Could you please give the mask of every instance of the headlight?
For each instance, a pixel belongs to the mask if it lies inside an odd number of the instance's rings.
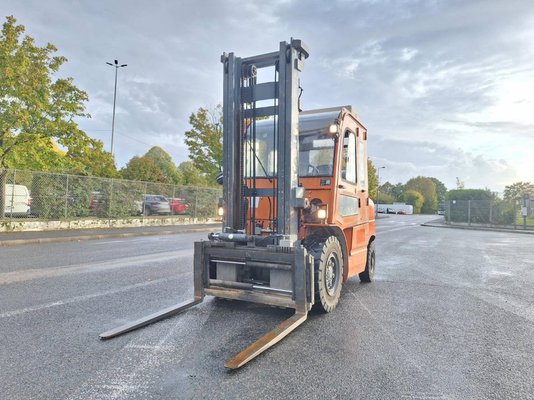
[[[327,217],[327,210],[323,208],[322,208],[317,211],[317,217],[320,219],[326,219]]]
[[[224,208],[220,206],[219,208],[218,206],[218,216],[223,216],[224,214]]]

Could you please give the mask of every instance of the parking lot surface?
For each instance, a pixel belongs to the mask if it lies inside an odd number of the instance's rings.
[[[29,245],[0,248],[0,394],[4,399],[207,399],[247,398],[322,399],[326,398],[399,399],[529,399],[534,391],[534,236],[508,233],[432,228],[419,225],[436,217],[393,215],[377,220],[377,270],[375,282],[362,285],[356,277],[346,282],[338,308],[331,314],[312,313],[306,322],[288,337],[237,372],[228,372],[223,362],[292,314],[290,310],[210,298],[183,314],[108,341],[99,341],[98,334],[115,326],[192,297],[193,242],[207,235],[200,233]]]

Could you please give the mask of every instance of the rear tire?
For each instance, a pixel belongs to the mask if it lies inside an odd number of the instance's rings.
[[[317,238],[317,240],[313,240],[308,251],[314,256],[315,286],[315,308],[327,313],[333,311],[336,307],[339,301],[343,282],[343,254],[341,246],[338,239],[334,236],[330,236],[325,238]]]
[[[369,243],[367,251],[367,258],[365,270],[359,274],[360,281],[367,283],[372,282],[374,278],[375,268],[375,246],[374,241]]]

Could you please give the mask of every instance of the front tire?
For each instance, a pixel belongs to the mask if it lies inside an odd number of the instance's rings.
[[[360,281],[368,283],[373,281],[374,277],[375,269],[375,246],[374,241],[369,243],[368,247],[367,256],[366,266],[363,272],[359,274]]]
[[[343,281],[343,254],[341,246],[338,239],[334,236],[330,236],[313,242],[308,251],[314,256],[315,284],[315,303],[314,307],[324,312],[330,312],[334,310],[339,302]]]

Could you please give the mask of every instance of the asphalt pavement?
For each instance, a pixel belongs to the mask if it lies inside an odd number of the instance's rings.
[[[434,228],[421,226],[429,217],[394,215],[377,220],[377,280],[363,285],[356,277],[345,283],[339,307],[330,314],[312,313],[304,324],[271,349],[240,370],[231,373],[222,366],[226,360],[291,315],[291,311],[240,302],[210,298],[185,313],[109,341],[100,341],[97,334],[162,308],[192,298],[192,242],[205,238],[205,232],[132,237],[0,247],[0,397],[8,399],[273,399],[533,399],[534,387],[534,236],[510,233]]]

